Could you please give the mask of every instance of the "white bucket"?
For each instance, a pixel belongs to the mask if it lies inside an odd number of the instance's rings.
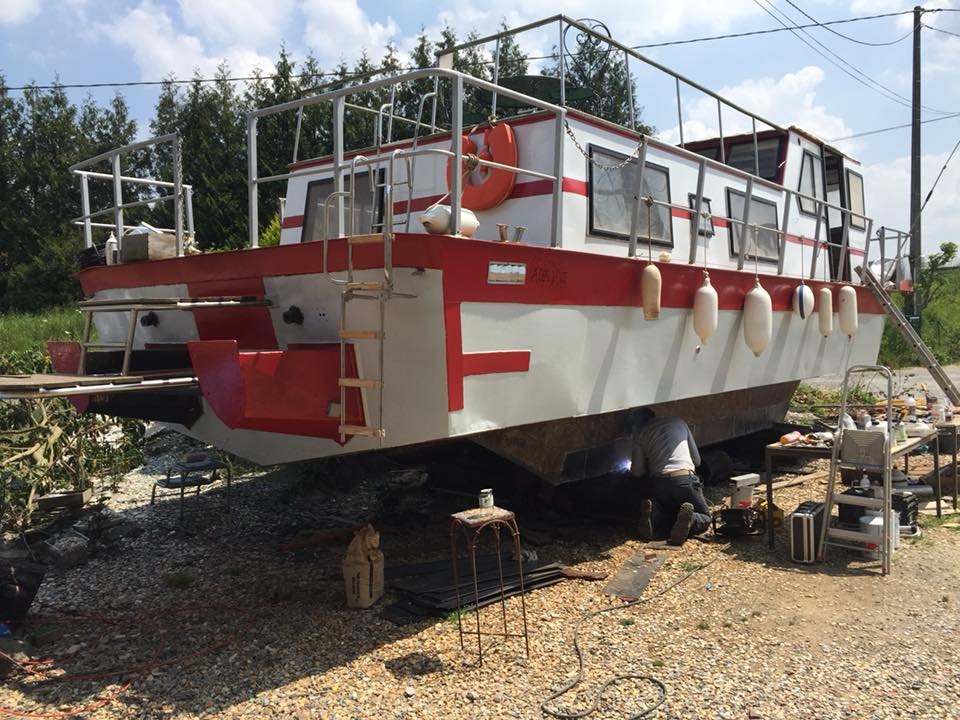
[[[752,507],[753,503],[753,495],[754,485],[744,485],[746,486],[734,487],[733,489],[730,503],[730,507],[736,509],[742,509]]]

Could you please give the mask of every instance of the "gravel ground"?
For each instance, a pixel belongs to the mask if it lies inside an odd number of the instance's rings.
[[[358,459],[265,473],[246,472],[234,483],[231,513],[222,511],[223,490],[217,486],[188,501],[188,514],[181,523],[175,497],[149,506],[150,487],[171,456],[161,454],[123,483],[105,502],[144,531],[101,550],[84,566],[48,573],[33,609],[34,657],[56,659],[51,674],[96,676],[85,681],[12,676],[1,691],[0,705],[22,712],[56,713],[93,704],[124,689],[115,700],[81,713],[83,718],[391,718],[542,718],[540,702],[576,672],[571,633],[580,615],[620,603],[602,592],[605,582],[570,580],[526,595],[530,657],[517,640],[492,645],[478,668],[475,653],[460,649],[456,623],[444,618],[398,627],[380,617],[382,602],[370,610],[346,610],[339,562],[347,541],[287,552],[279,544],[376,513],[386,519],[381,543],[389,564],[447,557],[446,514],[469,503],[466,498],[421,488],[402,495],[388,492],[401,473],[386,459]],[[922,538],[906,542],[894,559],[892,575],[881,578],[874,563],[834,550],[822,566],[791,564],[782,531],[772,552],[761,537],[728,542],[692,541],[670,552],[645,593],[648,602],[585,621],[580,639],[585,655],[585,680],[554,707],[584,710],[606,677],[626,673],[655,676],[667,686],[666,702],[651,718],[960,718],[960,678],[956,645],[960,632],[960,534],[954,527],[925,527]],[[523,509],[517,515],[540,529],[553,526],[549,541],[535,547],[542,559],[613,573],[644,545],[633,538],[629,522],[617,519],[589,524]],[[656,699],[656,689],[647,681],[616,682],[592,718],[626,718]],[[823,484],[812,478],[806,485],[779,490],[775,501],[789,511],[801,500],[822,498]],[[519,597],[508,601],[509,620],[519,622]]]

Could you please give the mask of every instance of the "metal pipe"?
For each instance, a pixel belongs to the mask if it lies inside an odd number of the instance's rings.
[[[811,262],[810,279],[816,279],[816,274],[817,262],[820,250],[820,235],[823,217],[826,211],[823,205],[825,201],[816,199],[817,209],[817,216],[814,235],[814,248],[812,254]]]
[[[142,148],[175,140],[179,136],[175,133],[168,134],[154,137],[146,140],[140,141],[107,151],[91,158],[84,160],[69,166],[68,170],[72,172],[98,163],[102,161],[111,159],[114,155],[118,155]]]
[[[493,82],[495,85],[499,85],[499,70],[500,60],[501,40],[499,36],[496,41],[494,57],[493,78]],[[492,94],[491,111],[491,116],[495,118],[497,107],[497,94],[494,90]]]
[[[677,103],[678,123],[680,143],[680,147],[684,148],[685,142],[684,144],[683,125],[681,104],[680,87],[680,83],[679,78],[676,78],[676,97]]]
[[[885,259],[885,246],[886,238],[885,236],[886,230],[885,226],[881,226],[879,233],[878,240],[879,245],[881,262],[880,267],[880,276],[881,287],[883,287],[887,274]]]
[[[93,245],[90,218],[89,187],[87,174],[81,174],[81,207],[83,215],[84,235],[84,244],[85,248],[89,248]]]
[[[787,240],[787,232],[789,225],[789,220],[792,203],[792,191],[785,188],[786,193],[785,197],[783,218],[779,235],[778,252],[778,267],[777,274],[782,275],[784,270],[786,246]],[[800,237],[801,247],[804,240]],[[802,267],[801,269],[801,277],[802,275]]]
[[[118,150],[111,158],[113,177],[114,213],[114,222],[116,229],[116,237],[119,251],[122,247],[123,221],[122,194],[121,174],[120,169],[120,155]]]
[[[629,54],[624,51],[624,59],[626,75],[628,102],[630,111],[630,121],[629,125],[631,130],[636,130],[636,125],[635,119],[636,113],[633,96],[632,79],[629,64]]]
[[[303,114],[303,108],[301,107],[298,111],[294,145],[292,162],[297,163],[299,144]]]
[[[387,145],[392,141],[392,130],[395,111],[396,84],[392,84],[391,89],[390,112],[388,117],[387,130]]]
[[[844,276],[844,270],[846,267],[846,257],[849,240],[850,211],[842,212],[842,236],[837,266],[837,272],[836,279],[842,281]]]
[[[563,246],[563,189],[562,184],[566,118],[566,111],[561,110],[556,114],[554,164],[553,192],[550,235],[552,247],[558,248]]]
[[[336,233],[338,237],[343,235],[344,227],[344,211],[343,178],[342,171],[344,160],[344,105],[345,101],[344,96],[340,95],[333,100],[333,153],[334,191],[336,195],[336,216],[337,220]]]
[[[756,119],[752,117],[752,127],[754,151],[754,174],[759,176],[759,157],[758,142],[756,126]]]
[[[726,162],[726,160],[724,140],[722,118],[722,107],[720,99],[718,97],[717,102],[719,135],[720,160],[721,164]]]
[[[452,130],[451,141],[454,158],[453,166],[456,170],[450,173],[450,204],[451,208],[450,225],[450,235],[458,235],[460,230],[460,217],[463,173],[462,154],[462,143],[461,139],[463,132],[462,103],[463,91],[463,76],[457,75],[451,84],[451,108]]]
[[[186,196],[186,209],[187,231],[188,234],[191,239],[195,238],[194,220],[192,200],[193,198],[193,190],[191,185],[184,185]]]
[[[647,138],[645,135],[641,141],[640,151],[638,159],[637,194],[635,198],[633,210],[631,216],[631,224],[628,251],[628,257],[636,257],[640,207],[643,197],[643,187],[642,182],[645,169],[647,149]]]
[[[870,240],[873,224],[873,220],[869,218],[866,231],[866,240],[864,250],[864,254],[861,267],[862,268],[860,280],[860,284],[865,284],[865,277],[868,270],[868,264]],[[851,270],[851,278],[852,276],[852,268]]]
[[[173,202],[175,237],[175,251],[177,258],[183,254],[183,205],[182,182],[182,165],[181,148],[179,139],[172,141],[172,154],[174,182]]]
[[[738,270],[742,270],[746,257],[745,249],[746,245],[744,237],[750,220],[753,189],[753,176],[750,176],[747,181],[746,191],[744,199],[744,207],[742,217],[742,224],[739,235],[738,262]],[[755,253],[759,250],[755,246]]]
[[[250,247],[255,249],[258,245],[258,199],[257,176],[257,115],[247,114],[248,169],[248,207],[249,219],[248,236]]]
[[[129,176],[121,176],[121,181],[126,183],[169,188],[174,188],[173,181],[163,181],[150,178],[141,178]],[[74,170],[73,173],[79,176],[97,179],[105,179],[112,180],[113,175],[109,173],[105,173],[83,170]],[[183,183],[184,188],[192,187],[190,184]]]
[[[702,210],[704,183],[705,185],[705,163],[702,158],[698,166],[698,176],[695,203],[693,210],[693,218],[691,218],[689,264],[695,263],[699,236],[700,222]],[[704,250],[706,256],[706,244]]]
[[[563,19],[561,18],[558,23],[559,35],[558,49],[559,61],[560,85],[560,106],[566,107],[565,94],[565,86],[566,78],[564,56],[564,34]]]

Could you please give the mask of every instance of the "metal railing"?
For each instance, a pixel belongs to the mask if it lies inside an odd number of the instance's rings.
[[[344,114],[348,96],[421,79],[450,80],[451,134],[451,151],[444,151],[434,148],[405,151],[410,157],[427,152],[444,154],[452,158],[454,167],[462,167],[464,156],[459,138],[463,135],[463,99],[465,86],[475,87],[554,114],[555,140],[554,171],[552,175],[478,159],[479,164],[551,180],[553,184],[553,203],[550,234],[552,246],[559,247],[561,243],[562,219],[562,167],[566,112],[564,108],[453,70],[438,68],[429,68],[377,80],[253,111],[247,114],[248,166],[248,212],[250,247],[257,247],[259,220],[257,188],[263,184],[287,180],[296,175],[295,171],[264,177],[258,177],[257,140],[257,123],[259,118],[289,111],[298,111],[315,104],[328,103],[332,104],[333,172],[334,227],[336,235],[342,235],[346,227],[345,202],[349,195],[344,189],[344,178],[350,168],[344,157]],[[458,173],[453,173],[450,178],[451,234],[459,233],[463,177]],[[378,153],[369,159],[374,162],[385,159]],[[378,149],[377,137],[370,146]],[[422,115],[424,104],[422,99],[419,108]],[[385,218],[389,216],[385,202]],[[422,125],[418,117],[414,124]],[[378,123],[377,132],[383,127]]]
[[[69,170],[80,177],[82,215],[71,220],[72,224],[83,226],[85,248],[93,246],[92,227],[113,228],[119,250],[122,246],[124,231],[136,227],[124,224],[124,210],[137,207],[152,206],[157,202],[173,202],[174,228],[157,228],[164,232],[172,232],[175,236],[177,257],[183,254],[184,227],[184,208],[186,208],[187,235],[194,236],[192,197],[193,187],[182,182],[182,157],[179,134],[172,133],[129,144],[106,152],[70,166]],[[124,154],[168,143],[172,149],[173,181],[164,181],[152,178],[141,178],[124,175],[121,170],[121,158]],[[114,205],[91,212],[89,179],[112,181]],[[171,189],[172,193],[134,201],[123,202],[123,183]],[[111,169],[110,174],[85,169],[109,161]],[[112,214],[114,223],[93,222],[93,218]]]

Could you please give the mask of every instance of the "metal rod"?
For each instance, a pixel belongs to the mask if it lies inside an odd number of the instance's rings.
[[[296,163],[298,159],[298,153],[302,122],[303,114],[303,108],[298,108],[297,119],[292,162]]]
[[[680,142],[680,147],[684,148],[685,142],[684,144],[683,124],[681,104],[680,87],[680,82],[679,78],[675,78],[676,82],[676,97],[677,103],[678,123]]]
[[[177,258],[183,255],[183,204],[182,181],[182,162],[180,142],[179,137],[172,142],[173,180],[174,184],[173,201],[175,236],[175,251]]]
[[[789,225],[789,220],[792,203],[792,190],[785,188],[785,193],[784,210],[780,234],[779,232],[778,257],[778,265],[777,274],[782,275],[784,270],[786,246],[787,244],[787,232]],[[802,266],[799,274],[803,274]],[[803,238],[800,238],[802,248]]]
[[[193,190],[191,185],[184,185],[184,188],[186,196],[186,211],[187,233],[192,240],[195,236],[194,221],[192,199],[193,201]]]
[[[167,142],[174,140],[178,137],[176,133],[172,133],[160,136],[129,144],[122,147],[113,149],[69,166],[68,170],[73,171],[93,165],[105,160],[112,159],[114,155],[118,155],[142,148]]]
[[[842,237],[838,259],[836,279],[843,280],[844,276],[844,270],[847,269],[846,257],[849,240],[850,213],[847,211],[842,213]]]
[[[396,84],[391,85],[390,112],[387,125],[387,145],[392,141],[392,130],[395,111]]]
[[[343,176],[342,172],[344,160],[344,106],[345,100],[343,96],[337,96],[333,102],[333,153],[334,191],[336,195],[336,237],[342,236],[344,229],[344,215]]]
[[[703,193],[705,181],[705,163],[702,158],[698,166],[698,175],[696,195],[693,211],[694,215],[691,221],[690,236],[690,247],[689,260],[690,264],[695,263],[698,243],[703,200]],[[707,249],[705,244],[704,252],[706,256]]]
[[[463,76],[457,75],[451,83],[451,102],[452,132],[451,141],[454,158],[453,166],[455,170],[450,174],[450,205],[451,209],[450,222],[450,235],[458,235],[460,231],[460,218],[463,172],[461,139],[463,131],[462,105],[463,89]]]
[[[742,223],[739,234],[738,263],[738,270],[742,270],[746,257],[745,247],[746,248],[745,236],[749,223],[751,211],[753,188],[753,176],[750,176],[747,181],[746,191],[744,199],[744,205],[742,217]],[[758,251],[758,247],[754,247],[755,253]]]
[[[558,248],[563,246],[563,184],[562,179],[565,141],[566,111],[561,110],[556,113],[555,136],[553,192],[550,235],[552,247]]]
[[[493,78],[493,82],[495,85],[499,85],[499,70],[500,62],[501,40],[499,36],[496,41],[494,57]],[[498,95],[496,91],[492,92],[491,111],[491,116],[496,118],[497,102]]]
[[[436,132],[437,127],[436,123],[437,107],[439,95],[439,76],[435,75],[433,78],[434,82],[431,115],[431,128],[432,132]]]
[[[882,288],[886,280],[887,272],[885,258],[886,260],[885,246],[886,238],[885,236],[886,230],[885,226],[881,226],[878,239],[881,260],[880,263],[880,272],[879,276]]]
[[[866,240],[864,250],[864,254],[861,267],[862,269],[860,280],[860,284],[865,284],[866,278],[866,274],[868,270],[868,263],[870,246],[870,242],[873,224],[873,220],[869,218],[866,231]],[[881,269],[881,275],[882,273],[882,267]]]
[[[132,355],[132,352],[139,312],[137,309],[131,309],[130,311],[128,328],[123,358],[121,375],[128,375],[129,373]]]
[[[624,60],[626,75],[628,102],[630,113],[630,120],[629,125],[631,130],[636,130],[636,125],[635,119],[636,113],[633,95],[632,78],[629,65],[629,54],[624,51]]]
[[[723,130],[722,117],[722,107],[720,99],[718,97],[717,103],[719,134],[720,162],[725,163],[726,161]]]
[[[752,117],[752,131],[753,137],[754,159],[754,174],[758,176],[760,175],[759,170],[759,157],[758,142],[756,126],[756,119]]]
[[[126,183],[169,188],[174,188],[173,181],[163,181],[150,178],[141,178],[129,176],[121,176],[121,181]],[[105,173],[83,170],[74,170],[73,173],[81,177],[85,176],[91,178],[112,180],[113,175],[109,173]],[[184,182],[183,187],[192,187]]]
[[[823,218],[826,211],[823,205],[825,201],[815,200],[817,207],[817,216],[814,235],[814,245],[811,259],[810,280],[816,279],[817,262],[820,250],[820,235]]]
[[[85,174],[81,176],[81,207],[83,215],[84,235],[84,245],[86,249],[93,245],[90,217],[89,188],[88,178]]]
[[[560,105],[566,107],[565,94],[565,89],[566,79],[564,55],[564,27],[563,18],[561,17],[558,24],[559,34],[558,50],[559,60],[560,84]]]
[[[256,248],[258,244],[258,199],[257,176],[257,115],[247,114],[248,168],[248,211],[249,215],[248,238],[251,248]]]
[[[120,153],[115,153],[111,159],[113,174],[114,218],[118,251],[122,245],[123,224],[122,191],[120,165]]]
[[[641,141],[640,153],[638,157],[637,194],[634,200],[634,205],[631,217],[631,224],[628,251],[628,257],[636,257],[640,207],[643,196],[643,187],[642,182],[645,169],[647,149],[647,138],[645,135]]]

